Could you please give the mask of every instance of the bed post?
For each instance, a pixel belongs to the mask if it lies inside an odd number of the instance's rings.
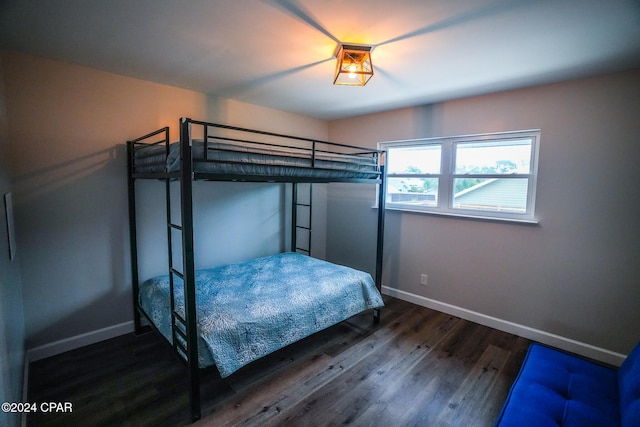
[[[296,182],[292,182],[292,201],[291,224],[291,246],[290,248],[291,252],[297,252],[296,248],[297,244],[297,191],[298,187]]]
[[[134,141],[127,141],[127,159],[128,181],[128,200],[129,222],[130,247],[131,263],[131,274],[133,295],[134,329],[136,336],[144,332],[141,322],[141,316],[138,307],[139,284],[138,269],[137,232],[136,231],[136,206],[135,185],[133,157],[134,155]]]
[[[193,232],[193,170],[191,128],[191,121],[187,118],[181,118],[180,123],[181,171],[180,181],[181,195],[181,205],[183,260],[183,281],[185,301],[185,317],[187,325],[187,351],[190,382],[190,401],[192,420],[200,419],[200,377],[197,342],[195,283],[194,245]]]
[[[382,271],[383,263],[384,241],[385,204],[386,202],[386,177],[385,166],[382,164],[380,171],[380,181],[378,189],[378,223],[377,238],[376,263],[375,280],[377,289],[382,293]],[[374,309],[374,316],[373,320],[376,325],[380,320],[380,309]],[[380,153],[381,157],[384,153]]]

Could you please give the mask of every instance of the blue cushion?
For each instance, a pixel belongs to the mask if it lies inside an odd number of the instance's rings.
[[[638,344],[627,358],[618,371],[618,379],[620,398],[620,408],[622,427],[635,427],[640,426],[640,344]]]
[[[510,391],[496,424],[501,427],[552,426],[579,427],[620,425],[620,406],[617,371],[554,349],[537,344],[531,344],[519,374]]]

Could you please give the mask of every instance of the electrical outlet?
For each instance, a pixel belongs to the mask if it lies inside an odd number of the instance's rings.
[[[428,286],[428,275],[424,274],[421,274],[420,280],[420,284],[424,286]]]

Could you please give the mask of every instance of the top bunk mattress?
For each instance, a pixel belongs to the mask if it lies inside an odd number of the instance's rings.
[[[205,147],[204,140],[192,140],[193,171],[197,173],[227,175],[241,175],[287,177],[300,177],[330,179],[375,179],[379,177],[378,158],[371,153],[351,154],[316,150],[313,154],[310,150],[294,147],[278,147],[222,142],[208,140]],[[135,173],[167,173],[180,171],[180,142],[169,144],[168,150],[164,145],[151,145],[136,148],[134,158]]]
[[[195,271],[199,367],[216,365],[222,377],[226,377],[241,367],[276,350],[364,311],[383,306],[383,300],[369,273],[295,253],[284,253],[243,262]],[[164,275],[146,281],[140,285],[139,304],[147,316],[168,341],[172,343],[170,306],[169,275]],[[184,301],[183,284],[179,277],[174,278],[175,310],[184,317]]]

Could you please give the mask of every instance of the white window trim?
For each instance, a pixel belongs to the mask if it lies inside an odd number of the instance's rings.
[[[469,218],[496,221],[502,221],[532,224],[538,224],[535,214],[535,205],[537,182],[540,129],[466,135],[447,137],[439,137],[379,142],[378,149],[386,151],[390,148],[432,145],[442,145],[441,165],[440,174],[408,174],[405,176],[418,178],[441,178],[438,188],[438,206],[434,207],[424,206],[418,207],[407,204],[386,202],[386,209],[400,211],[458,218]],[[505,175],[495,174],[474,174],[473,177],[484,178],[526,178],[528,181],[526,213],[502,212],[453,208],[453,198],[451,194],[454,179],[470,175],[453,173],[455,149],[455,144],[477,141],[494,141],[503,139],[531,139],[531,157],[529,173],[522,173]],[[389,179],[406,175],[388,175]]]

